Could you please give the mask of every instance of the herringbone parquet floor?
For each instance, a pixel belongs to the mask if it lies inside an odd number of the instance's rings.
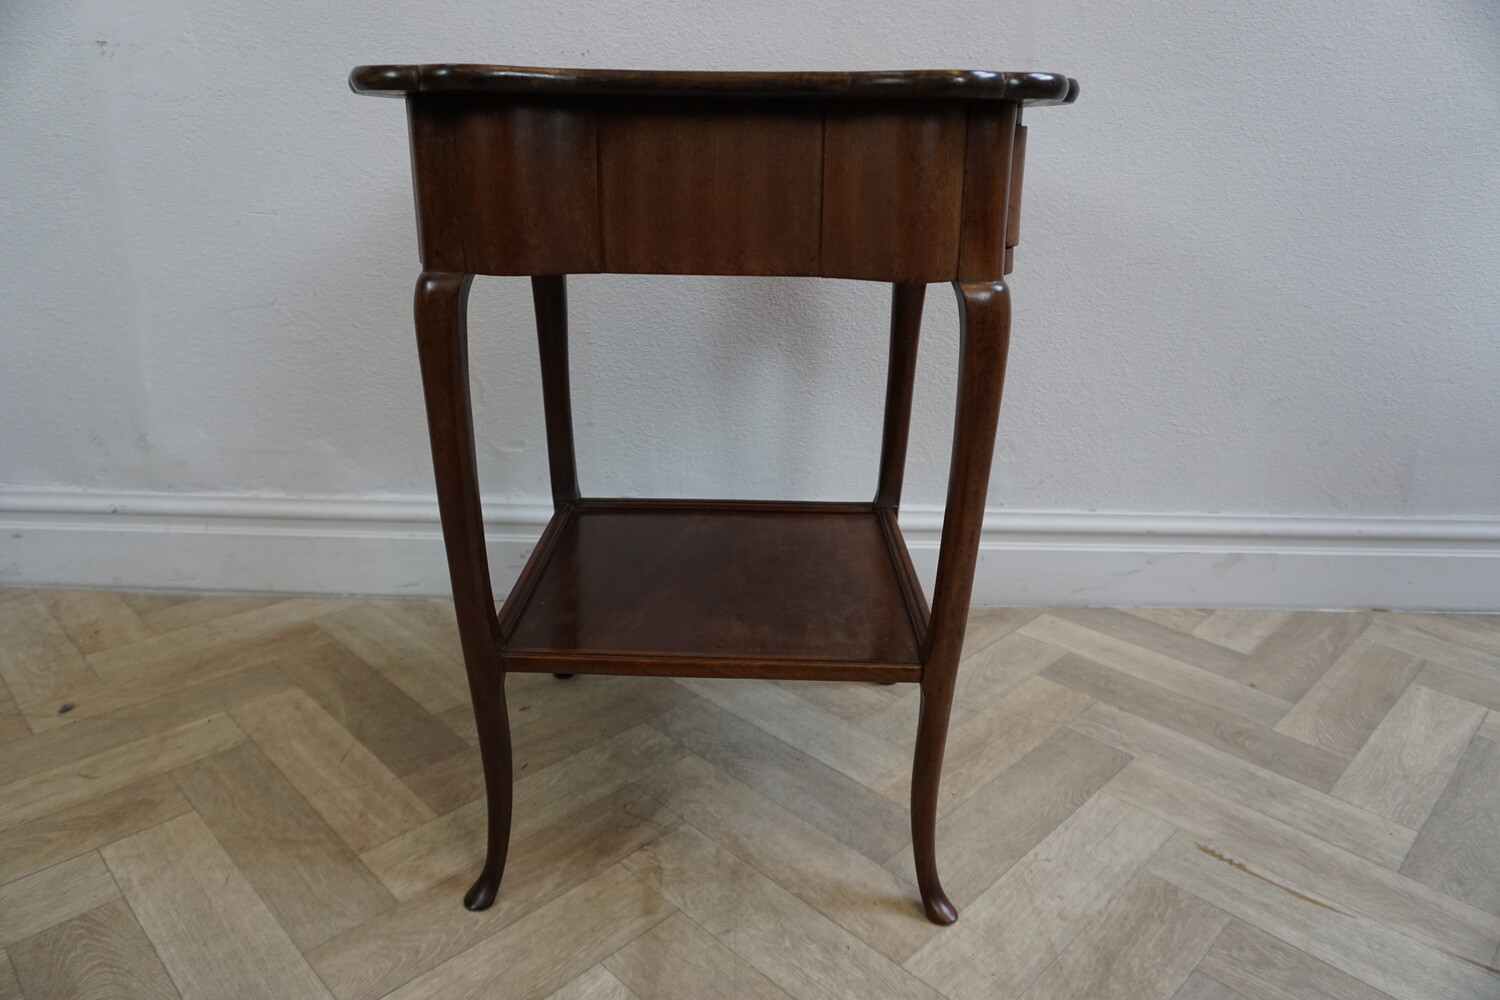
[[[916,902],[905,804],[917,695],[911,686],[532,676],[509,679],[518,773],[512,855],[499,903],[481,915],[459,905],[481,847],[480,776],[450,611],[443,603],[4,590],[0,605],[0,998],[471,998],[883,998],[1161,1000],[1454,1000],[1500,995],[1500,618],[1390,614],[1000,609],[974,612],[949,749],[940,832],[943,880],[963,914],[951,929],[926,923]]]

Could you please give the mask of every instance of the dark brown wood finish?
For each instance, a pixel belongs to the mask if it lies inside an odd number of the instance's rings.
[[[1004,251],[1008,229],[1007,210],[1010,197],[1010,178],[1012,147],[1019,107],[1013,103],[972,105],[969,113],[966,142],[966,161],[963,198],[963,224],[958,253],[957,280],[961,282],[996,280],[1004,275]]]
[[[441,272],[462,273],[467,270],[466,249],[461,234],[463,211],[461,194],[456,182],[458,167],[454,145],[455,101],[417,94],[407,96],[409,133],[420,256],[425,267]]]
[[[985,506],[1008,347],[1010,314],[1009,289],[1000,281],[956,285],[960,314],[960,378],[948,493],[931,614],[923,658],[922,695],[911,794],[914,851],[921,895],[929,918],[938,923],[952,923],[958,914],[940,885],[936,865],[935,828],[941,769]]]
[[[965,106],[954,103],[891,109],[844,103],[828,107],[823,133],[825,167],[822,194],[822,249],[819,275],[912,283],[950,280],[955,272],[963,190]]]
[[[460,637],[475,713],[489,809],[487,859],[482,873],[465,898],[465,905],[474,910],[486,909],[494,899],[504,870],[509,840],[512,794],[510,734],[501,672],[497,670],[499,630],[490,581],[479,492],[469,387],[466,312],[472,275],[424,272],[417,281],[414,307],[419,356],[441,518]]]
[[[543,275],[532,277],[533,300],[537,327],[551,487],[555,509],[579,500],[572,416],[568,356],[568,335],[565,275]]]
[[[917,667],[921,650],[909,619],[898,575],[873,508],[849,509],[846,505],[784,504],[744,507],[707,504],[689,507],[593,502],[579,509],[564,530],[502,651],[509,666],[531,653],[587,656],[599,673],[603,663],[662,656],[673,660],[679,670],[721,675],[741,672],[727,664],[738,659],[785,662],[784,676],[838,677],[859,664]]]
[[[932,98],[1018,102],[1028,106],[1072,103],[1078,95],[1078,81],[1057,74],[956,70],[910,70],[847,72],[716,72],[546,68],[472,64],[433,64],[425,65],[369,65],[354,68],[348,80],[354,92],[389,97],[413,92],[436,93],[578,96],[864,99],[892,101]]]
[[[1010,172],[1010,182],[1005,247],[1003,262],[1003,274],[1012,273],[1014,248],[1019,245],[1020,233],[1020,219],[1027,131],[1026,127],[1018,124],[1015,133]],[[1018,111],[1018,123],[1020,118]]]
[[[416,289],[416,325],[440,508],[464,655],[474,701],[489,809],[486,865],[464,902],[477,910],[493,903],[503,873],[509,835],[511,763],[503,681],[510,671],[920,682],[922,694],[911,802],[914,853],[924,909],[936,923],[957,919],[937,876],[935,839],[938,786],[987,493],[1009,338],[1009,269],[1017,236],[1025,130],[1019,127],[1020,106],[1070,103],[1077,83],[1053,75],[933,71],[857,74],[683,74],[440,65],[359,67],[350,77],[356,92],[407,94],[423,273]],[[894,286],[883,441],[876,497],[867,503],[594,499],[579,493],[569,395],[565,273],[598,272],[854,276]],[[532,275],[555,514],[497,616],[489,586],[468,389],[465,300],[474,273]],[[961,352],[952,466],[931,611],[897,524],[925,284],[951,280],[959,301]]]
[[[454,129],[462,239],[470,272],[498,274],[550,274],[601,270],[595,116],[555,104],[471,99],[449,100],[457,106]]]
[[[599,131],[600,189],[603,269],[611,272],[767,275],[816,275],[819,267],[819,208],[823,176],[823,122],[817,112],[768,112],[738,101],[723,107],[698,103],[666,102],[658,106],[601,108]]]
[[[921,319],[925,298],[926,284],[898,283],[893,286],[888,372],[881,454],[877,489],[874,502],[877,507],[897,509],[900,501],[907,453]]]

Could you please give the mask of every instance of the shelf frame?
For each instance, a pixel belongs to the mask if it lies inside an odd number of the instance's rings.
[[[783,680],[835,680],[889,683],[921,681],[921,651],[925,643],[929,611],[893,510],[867,503],[749,500],[698,500],[642,498],[584,498],[559,505],[499,612],[499,668],[505,672],[525,672],[757,678]],[[868,522],[902,613],[909,647],[907,655],[880,657],[738,653],[566,647],[533,642],[518,645],[516,637],[524,618],[549,614],[532,600],[545,575],[570,573],[555,560],[560,542],[592,515],[674,515],[689,524],[730,517],[792,521],[806,515]],[[786,609],[762,608],[762,614],[817,613],[788,600]],[[574,573],[590,574],[589,552],[582,550]],[[628,593],[639,577],[620,580],[620,588]],[[841,554],[831,551],[826,560],[837,560]],[[685,584],[696,587],[699,581],[688,579]]]

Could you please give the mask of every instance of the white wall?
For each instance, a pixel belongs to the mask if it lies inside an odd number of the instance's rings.
[[[417,263],[401,103],[351,96],[343,78],[355,63],[425,61],[716,69],[970,67],[1064,71],[1083,82],[1078,105],[1033,111],[1012,360],[979,594],[983,600],[1476,608],[1500,606],[1500,9],[1492,0],[1386,0],[1346,4],[928,0],[595,3],[500,0],[227,3],[222,0],[10,0],[0,11],[0,583],[427,592],[444,590],[408,313]],[[589,276],[573,279],[575,405],[583,486],[587,493],[863,497],[874,488],[888,292],[855,282]],[[521,559],[547,493],[535,351],[524,279],[479,279],[471,308],[483,474],[501,576]],[[907,493],[915,545],[930,550],[946,472],[955,337],[951,294],[930,292]]]

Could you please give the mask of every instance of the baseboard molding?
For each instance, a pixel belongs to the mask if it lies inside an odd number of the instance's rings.
[[[974,603],[992,605],[1106,605],[1289,608],[1384,608],[1500,611],[1500,519],[1348,518],[998,511],[988,514],[975,581]],[[294,499],[253,496],[76,493],[0,490],[0,586],[99,587],[158,590],[432,596],[446,594],[449,586],[434,503],[410,498]],[[486,504],[487,539],[497,591],[504,593],[529,554],[551,510],[542,504]],[[919,572],[930,585],[941,524],[940,510],[912,509],[900,519]]]

